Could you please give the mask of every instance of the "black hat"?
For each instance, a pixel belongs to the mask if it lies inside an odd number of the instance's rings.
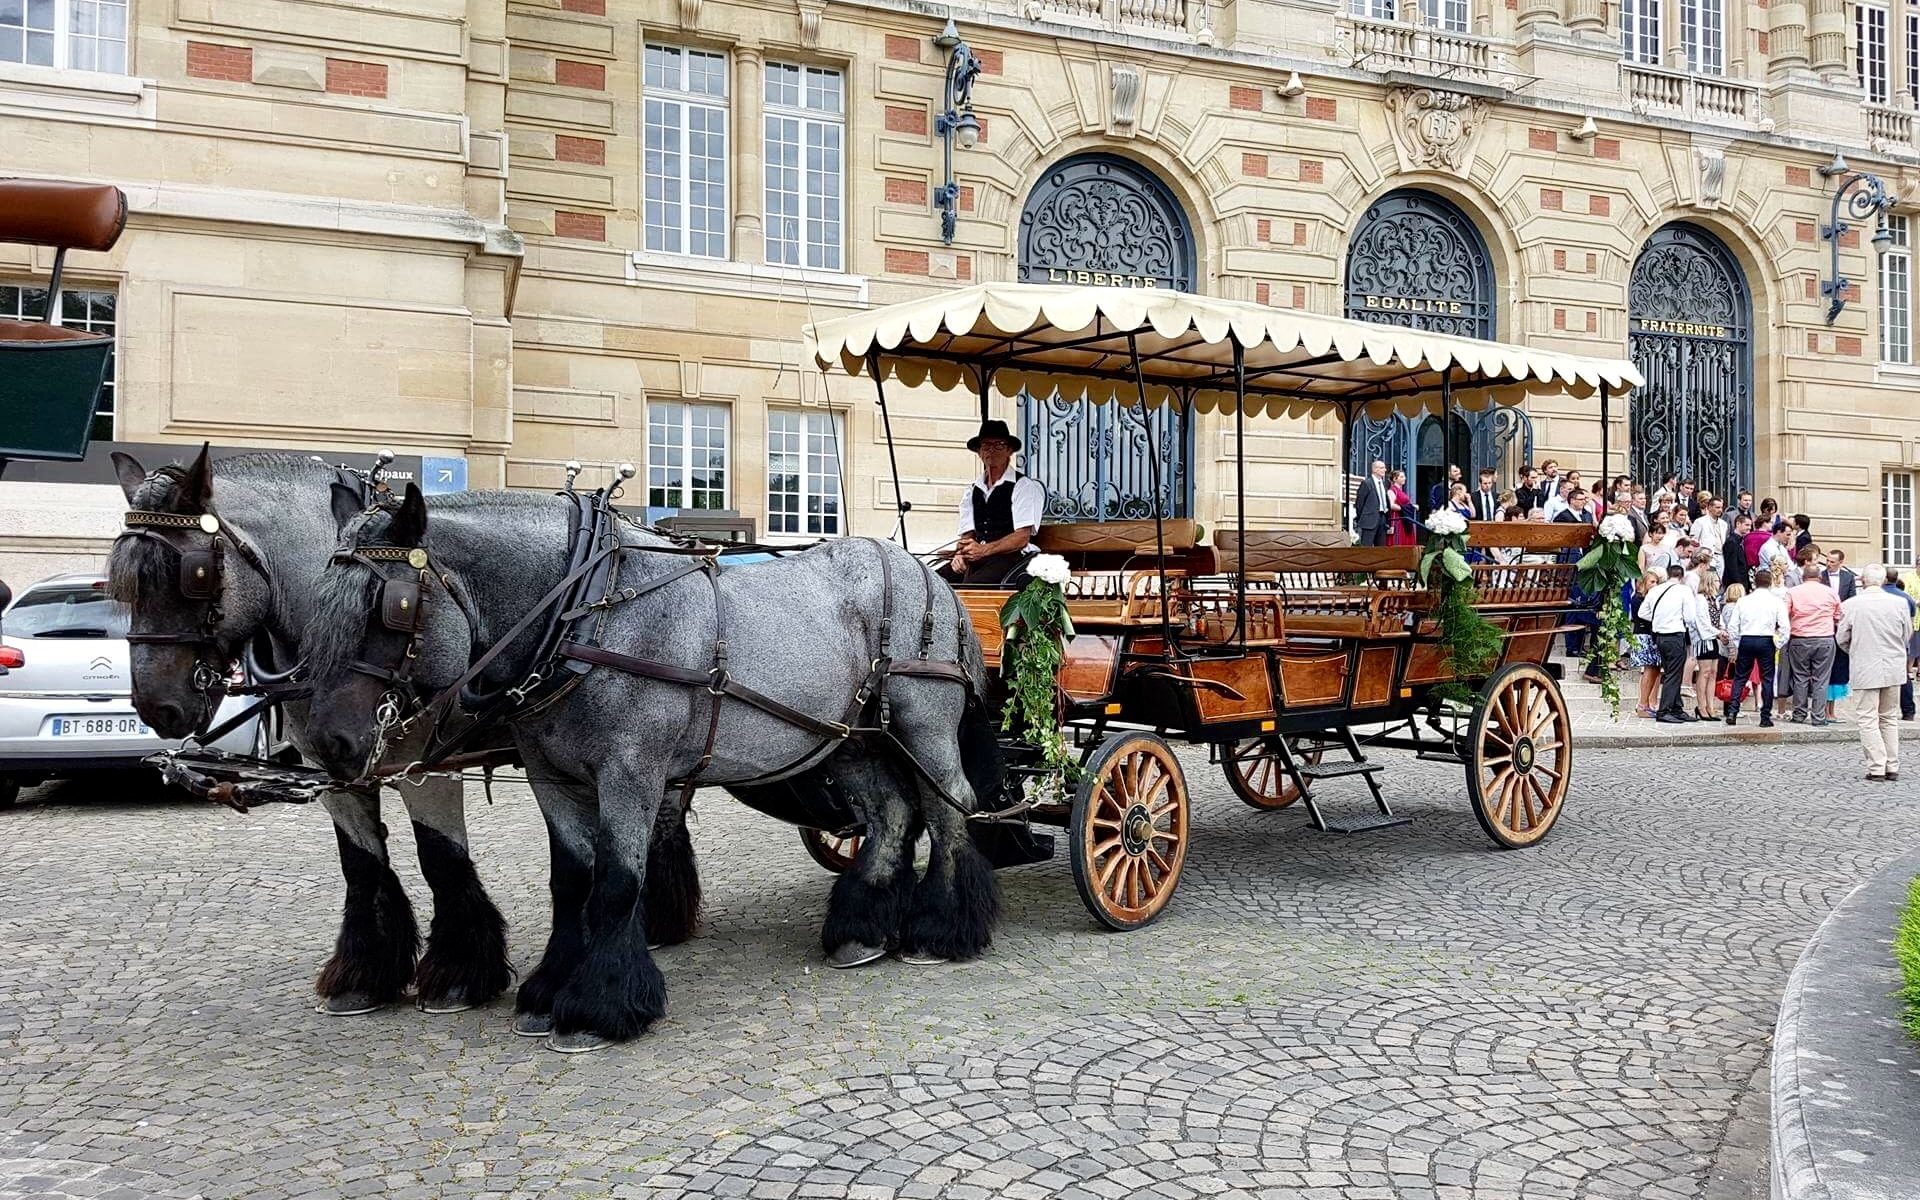
[[[967,442],[966,447],[969,451],[977,451],[980,441],[988,439],[996,439],[1008,443],[1012,451],[1020,451],[1022,442],[1012,434],[1005,422],[1001,420],[987,420],[982,423],[979,433]]]

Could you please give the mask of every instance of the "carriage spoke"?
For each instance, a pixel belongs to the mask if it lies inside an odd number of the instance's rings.
[[[1150,861],[1157,865],[1162,874],[1162,878],[1171,875],[1173,868],[1163,856],[1149,844],[1146,849],[1145,854]]]
[[[1118,849],[1122,843],[1122,839],[1118,836],[1096,842],[1089,853],[1096,859],[1110,852]]]

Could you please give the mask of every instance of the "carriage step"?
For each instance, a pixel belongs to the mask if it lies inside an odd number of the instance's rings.
[[[1366,760],[1354,761],[1338,761],[1300,764],[1298,768],[1299,774],[1306,779],[1327,779],[1351,776],[1371,775],[1383,772],[1386,768],[1382,764]]]
[[[1412,824],[1413,817],[1404,815],[1387,815],[1375,813],[1368,813],[1345,816],[1322,816],[1323,831],[1345,835]]]
[[[1438,751],[1420,751],[1415,754],[1417,760],[1440,762],[1461,765],[1466,761],[1458,755],[1450,752]]]

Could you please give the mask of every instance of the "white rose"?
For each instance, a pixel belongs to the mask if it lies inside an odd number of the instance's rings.
[[[1036,579],[1056,587],[1062,587],[1070,577],[1070,567],[1062,556],[1043,553],[1033,555],[1028,565],[1028,572],[1031,578]]]
[[[1425,523],[1428,529],[1436,534],[1451,535],[1465,532],[1468,524],[1460,514],[1449,509],[1440,509],[1429,513]]]
[[[1634,539],[1634,528],[1630,519],[1623,515],[1616,514],[1605,517],[1599,527],[1599,533],[1605,540],[1617,542],[1626,542]]]

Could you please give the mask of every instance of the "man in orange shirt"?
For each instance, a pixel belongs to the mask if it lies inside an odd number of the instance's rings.
[[[1787,590],[1786,598],[1791,634],[1785,653],[1789,691],[1792,701],[1791,722],[1827,725],[1827,689],[1835,655],[1835,632],[1841,613],[1841,603],[1825,579],[1823,571],[1809,564],[1801,583]]]

